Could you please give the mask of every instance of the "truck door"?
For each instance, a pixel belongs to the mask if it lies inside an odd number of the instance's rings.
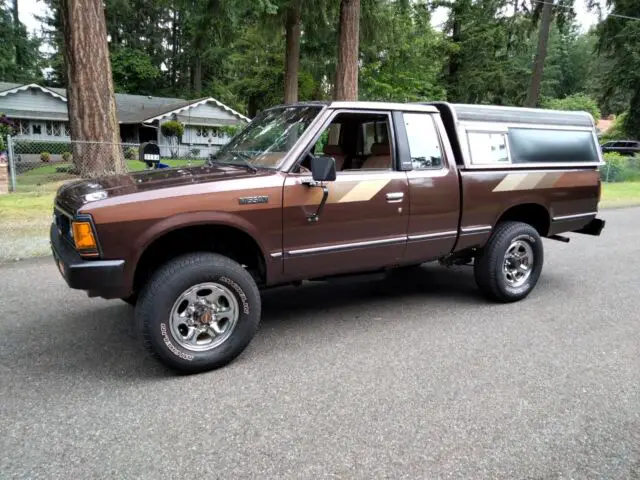
[[[410,211],[407,245],[403,261],[408,262],[422,262],[438,258],[451,252],[457,239],[460,210],[460,191],[458,172],[453,153],[441,120],[438,114],[422,112],[398,112],[394,114],[400,145],[405,139],[407,147],[400,151],[402,165],[412,164],[407,174],[409,183]]]
[[[396,169],[396,142],[390,112],[361,111],[336,111],[329,120],[324,131],[312,143],[310,151],[315,155],[329,155],[335,158],[337,170],[336,181],[327,183],[329,197],[318,221],[313,222],[309,219],[317,210],[323,194],[322,189],[303,184],[312,176],[306,168],[307,155],[285,180],[283,200],[283,236],[284,276],[288,279],[298,279],[367,270],[397,263],[401,259],[406,243],[409,193],[406,173]]]

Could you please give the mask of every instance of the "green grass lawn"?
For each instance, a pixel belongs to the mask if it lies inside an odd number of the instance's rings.
[[[625,206],[640,205],[640,182],[626,182],[622,183],[603,183],[602,197],[600,206],[604,208],[611,207],[620,207]]]
[[[43,255],[49,253],[48,236],[48,230],[51,222],[55,189],[51,183],[39,190],[25,193],[18,192],[4,195],[0,195],[0,261]]]

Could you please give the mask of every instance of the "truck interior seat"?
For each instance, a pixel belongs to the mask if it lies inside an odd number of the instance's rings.
[[[338,145],[332,145],[328,144],[324,146],[323,153],[324,155],[334,157],[336,166],[336,171],[342,170],[344,165],[345,160],[345,156],[342,148]]]
[[[391,169],[392,165],[392,158],[389,143],[374,143],[371,147],[371,156],[364,161],[361,168],[364,169]]]

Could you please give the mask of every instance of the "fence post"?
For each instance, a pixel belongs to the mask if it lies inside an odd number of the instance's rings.
[[[13,143],[13,139],[11,135],[8,135],[7,139],[8,151],[8,159],[10,174],[10,191],[15,193],[16,189],[16,168],[15,163]]]

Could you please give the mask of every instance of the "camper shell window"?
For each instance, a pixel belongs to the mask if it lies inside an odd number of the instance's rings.
[[[592,162],[597,163],[599,158],[592,132],[585,130],[565,130],[522,128],[509,128],[508,137],[512,163],[539,163]]]

